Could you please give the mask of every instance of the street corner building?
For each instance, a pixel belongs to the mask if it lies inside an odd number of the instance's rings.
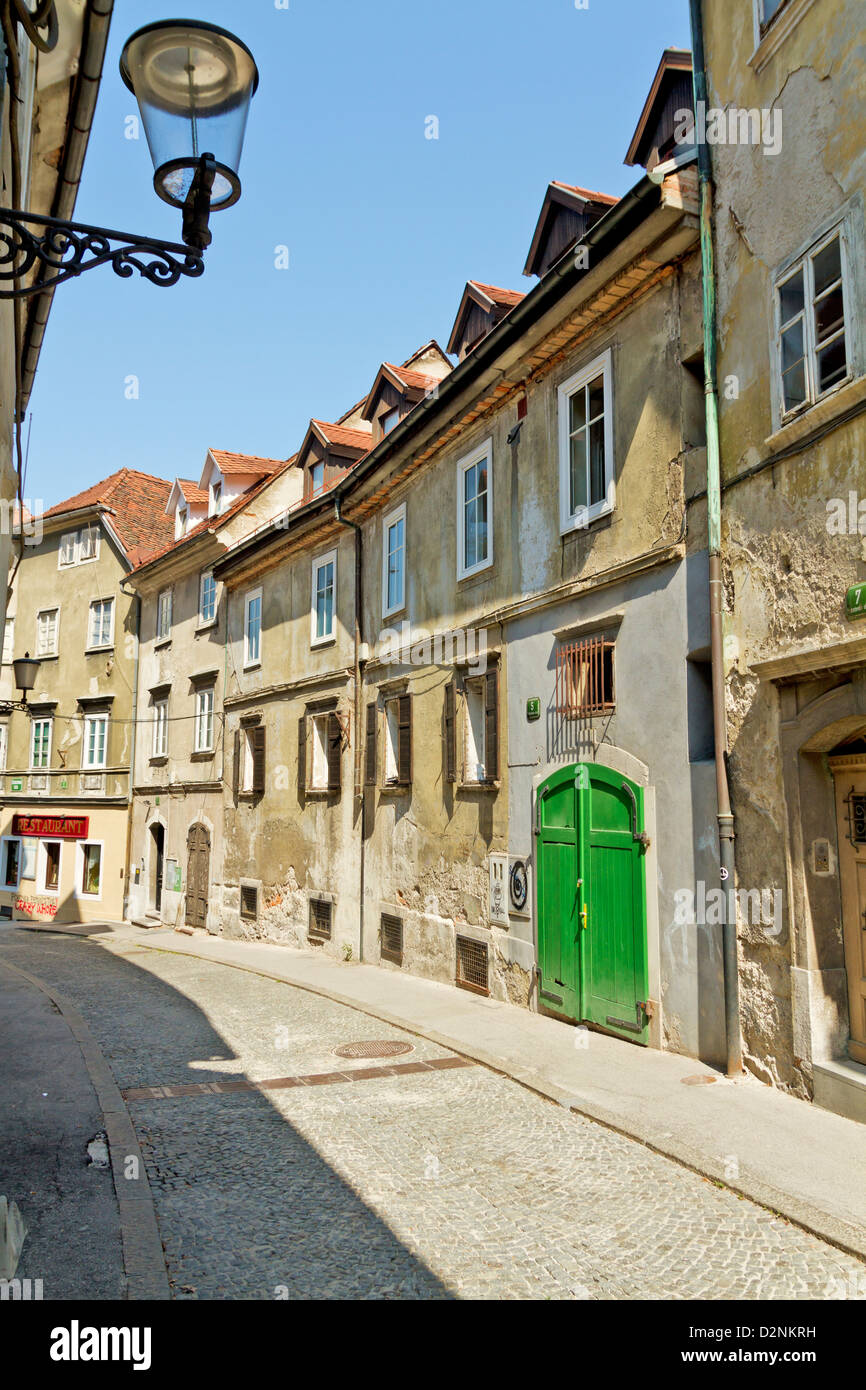
[[[16,570],[5,623],[0,680],[0,698],[13,699],[13,657],[25,649],[39,660],[38,675],[25,709],[18,708],[0,720],[2,807],[0,811],[0,914],[12,920],[67,923],[122,919],[126,908],[131,755],[135,737],[138,630],[137,599],[125,584],[135,563],[166,540],[172,529],[164,511],[171,485],[164,480],[124,469],[40,516]]]

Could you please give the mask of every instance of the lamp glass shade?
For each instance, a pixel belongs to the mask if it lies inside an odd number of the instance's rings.
[[[159,196],[175,207],[183,206],[202,153],[212,155],[218,167],[210,197],[213,211],[232,205],[240,195],[238,171],[250,102],[259,82],[255,61],[245,44],[229,32],[213,25],[189,20],[170,20],[144,26],[127,39],[120,61],[121,78],[136,97],[155,170],[154,187]]]
[[[37,659],[31,658],[28,653],[25,657],[14,660],[13,665],[14,677],[17,689],[25,694],[33,690],[41,662]]]

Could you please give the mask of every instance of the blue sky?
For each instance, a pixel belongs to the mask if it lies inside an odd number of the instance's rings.
[[[134,28],[173,13],[205,19],[235,31],[252,48],[261,72],[240,169],[245,192],[237,207],[212,217],[213,241],[204,278],[168,289],[120,280],[106,267],[59,287],[31,400],[32,432],[25,495],[49,506],[124,465],[169,478],[198,475],[208,446],[285,458],[297,448],[311,415],[333,420],[366,393],[381,360],[401,360],[432,336],[445,346],[466,278],[526,290],[532,285],[521,273],[545,187],[552,177],[620,195],[637,180],[622,161],[663,47],[689,44],[687,0],[590,0],[585,10],[568,0],[290,0],[286,10],[269,0],[190,0],[173,12],[168,0],[118,0],[76,219],[180,241],[180,216],[155,197],[146,141],[125,139],[125,120],[137,107],[118,75],[119,50]],[[277,246],[289,247],[289,269],[274,268]],[[425,120],[438,116],[439,140],[425,139]],[[126,399],[125,381],[138,377],[139,399]]]

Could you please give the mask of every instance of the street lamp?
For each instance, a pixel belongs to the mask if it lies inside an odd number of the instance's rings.
[[[0,300],[37,294],[98,265],[110,263],[117,275],[127,279],[136,271],[157,285],[173,285],[184,275],[196,277],[204,272],[203,252],[210,243],[209,213],[232,206],[242,194],[238,171],[250,102],[259,82],[257,68],[249,48],[231,33],[211,24],[189,20],[168,20],[147,25],[128,38],[120,60],[120,75],[137,100],[155,170],[154,187],[161,199],[182,210],[182,245],[13,210],[0,209]],[[33,285],[21,286],[19,282],[37,264],[43,272]]]
[[[41,663],[39,659],[31,658],[28,652],[24,657],[12,661],[16,685],[22,696],[21,701],[0,701],[0,714],[6,715],[17,709],[25,711],[28,707],[27,694],[33,690]]]

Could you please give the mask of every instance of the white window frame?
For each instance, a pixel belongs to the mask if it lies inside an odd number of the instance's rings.
[[[14,646],[15,616],[7,617],[5,621],[3,636],[2,659],[2,664],[6,665],[11,664],[14,659]]]
[[[176,511],[176,539],[181,539],[186,535],[188,527],[189,517],[189,507],[185,504],[178,504]]]
[[[198,625],[200,629],[212,626],[216,622],[218,602],[217,593],[217,584],[212,571],[209,569],[201,572],[199,580],[199,598]],[[213,611],[210,617],[206,617],[204,611],[204,600],[205,584],[208,579],[213,583]]]
[[[855,363],[855,326],[851,305],[853,285],[846,224],[846,218],[837,221],[796,256],[785,262],[773,277],[773,392],[776,408],[776,417],[780,426],[793,420],[850,383],[856,374]],[[817,357],[818,349],[815,338],[813,260],[831,241],[839,239],[843,317],[842,335],[845,339],[846,375],[818,394]],[[781,341],[783,325],[781,318],[781,288],[798,273],[802,272],[804,297],[803,320],[804,360],[806,399],[801,403],[785,409]],[[789,328],[796,320],[796,315],[784,325]],[[830,343],[823,343],[819,351],[824,351]]]
[[[82,528],[78,534],[77,553],[77,564],[83,564],[98,561],[100,550],[100,528],[94,524]],[[85,536],[93,539],[93,554],[84,554]]]
[[[321,646],[333,642],[336,637],[337,615],[337,550],[334,549],[312,559],[311,607],[311,647]],[[330,630],[325,634],[317,635],[317,610],[318,576],[320,570],[329,564],[333,564],[332,596],[332,621]]]
[[[209,516],[217,516],[221,515],[223,508],[224,479],[220,476],[215,479],[212,479],[209,488]]]
[[[47,837],[38,841],[37,856],[37,890],[38,895],[59,896],[62,878],[63,858],[63,839]],[[47,885],[47,865],[48,861],[47,848],[47,843],[54,843],[59,845],[60,852],[58,858],[58,875],[57,886],[53,888]]]
[[[30,746],[29,753],[30,771],[38,773],[50,771],[53,740],[53,718],[49,716],[31,716],[31,723],[29,740]],[[43,765],[37,766],[33,763],[34,751],[34,741],[35,727],[39,724],[48,724],[48,735],[46,761]]]
[[[383,708],[383,743],[384,747],[382,775],[384,787],[394,787],[399,785],[399,696],[385,697]]]
[[[173,607],[173,590],[170,586],[158,592],[157,600],[157,612],[156,635],[155,640],[157,644],[170,642],[172,633]],[[162,631],[163,599],[167,597],[167,626],[166,631]]]
[[[86,714],[84,718],[81,760],[81,768],[85,771],[104,771],[108,764],[109,715],[103,711],[98,713]],[[104,730],[101,760],[96,761],[91,760],[90,744],[92,727],[100,724],[104,725]],[[94,743],[94,753],[98,756],[99,737],[97,733]]]
[[[488,438],[471,453],[458,460],[456,467],[457,487],[457,577],[461,580],[492,567],[494,547],[493,542],[493,454],[492,439]],[[484,559],[469,566],[465,565],[465,516],[464,481],[466,472],[485,459],[487,463],[487,553]]]
[[[153,719],[152,744],[151,757],[166,757],[168,744],[168,697],[166,696],[152,701]]]
[[[203,685],[196,690],[195,703],[194,738],[194,753],[213,753],[215,744],[215,685]],[[210,735],[209,742],[203,742],[201,737],[203,728],[207,728],[208,719],[210,726]],[[204,709],[206,695],[210,697],[209,710]]]
[[[560,531],[563,535],[583,528],[598,518],[611,513],[615,507],[615,480],[613,419],[614,403],[612,350],[608,349],[562,383],[557,390],[559,457]],[[603,379],[604,415],[605,485],[603,498],[571,513],[570,398],[600,374]]]
[[[0,891],[13,892],[18,893],[21,880],[22,854],[21,836],[1,836],[0,841]],[[6,881],[6,868],[8,852],[8,845],[13,842],[18,844],[18,872],[14,886]]]
[[[102,900],[102,890],[105,874],[105,841],[96,839],[88,839],[84,841],[76,841],[76,867],[74,893],[76,897],[92,902]],[[83,876],[86,859],[85,851],[88,846],[99,847],[100,857],[99,890],[96,894],[83,891]]]
[[[8,722],[0,722],[0,773],[6,770],[8,758],[8,744],[9,726]]]
[[[262,588],[260,586],[245,593],[244,608],[243,660],[243,666],[245,670],[261,667],[262,635]],[[256,644],[254,650],[251,641],[250,619],[252,607],[258,603],[258,628]]]
[[[110,597],[91,600],[88,612],[88,618],[87,651],[110,650],[114,645],[115,605],[114,596]],[[94,610],[98,605],[100,609],[100,627],[102,627],[102,611],[105,605],[109,605],[109,633],[107,642],[93,642],[94,631],[93,622]]]
[[[259,725],[252,725],[241,728],[242,744],[239,792],[249,794],[253,792],[254,769],[254,756],[253,745],[254,735]]]
[[[309,774],[309,791],[327,791],[329,787],[329,746],[330,710],[323,713],[315,713],[308,716],[310,728]]]
[[[463,751],[462,780],[465,785],[482,785],[487,782],[486,751],[486,710],[485,706],[486,692],[485,677],[466,677],[463,686]]]
[[[386,618],[404,610],[406,606],[407,550],[406,521],[406,504],[403,503],[383,518],[382,528],[382,615]],[[399,601],[389,606],[388,599],[389,560],[389,532],[402,521],[403,526],[402,541],[402,563]]]
[[[36,620],[37,627],[36,654],[37,658],[56,657],[59,652],[59,636],[60,606],[56,605],[49,608],[45,608],[37,611]],[[43,647],[40,620],[52,614],[54,615],[53,641],[50,645]]]
[[[60,542],[58,549],[58,569],[64,569],[74,567],[78,561],[78,532],[72,531],[61,535]],[[71,541],[71,558],[64,561],[63,557],[65,548]]]

